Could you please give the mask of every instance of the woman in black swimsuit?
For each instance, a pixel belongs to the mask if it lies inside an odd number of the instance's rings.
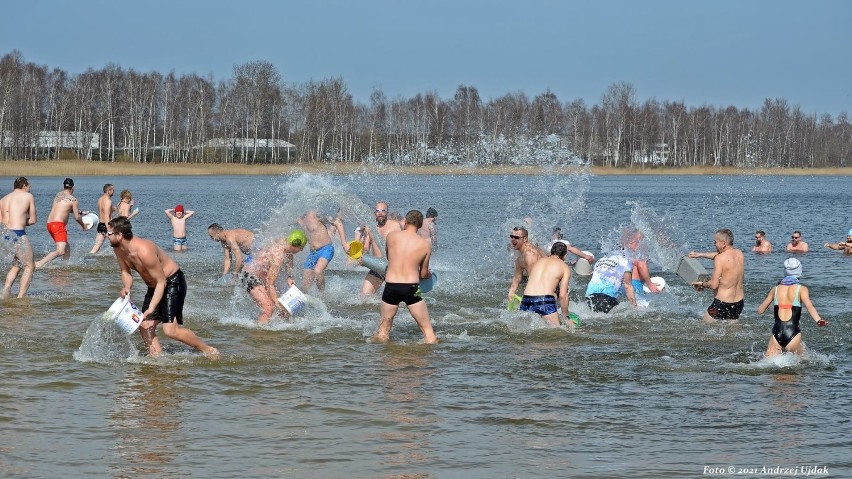
[[[774,287],[770,291],[765,299],[758,308],[758,314],[762,314],[773,303],[775,321],[772,329],[772,333],[766,353],[766,357],[771,357],[788,351],[798,354],[803,352],[801,329],[799,324],[803,304],[818,326],[827,326],[827,322],[821,318],[810,300],[808,288],[799,282],[799,277],[802,273],[802,265],[796,258],[789,258],[784,263],[786,276]]]

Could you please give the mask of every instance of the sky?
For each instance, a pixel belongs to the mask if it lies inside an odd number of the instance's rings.
[[[703,105],[759,109],[766,98],[783,98],[810,114],[852,112],[852,0],[727,0],[699,1],[681,0],[468,0],[134,0],[0,0],[0,56],[18,49],[26,61],[75,73],[112,64],[142,72],[212,75],[214,80],[232,79],[234,66],[257,60],[272,62],[287,84],[341,77],[357,102],[368,103],[373,89],[380,88],[389,99],[431,92],[449,100],[460,85],[475,86],[484,101],[523,91],[530,99],[549,90],[563,102],[581,99],[588,105],[598,104],[609,85],[625,82],[635,87],[637,100],[680,101],[691,107]]]

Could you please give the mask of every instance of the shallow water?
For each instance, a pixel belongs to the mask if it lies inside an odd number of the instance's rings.
[[[190,282],[184,323],[223,353],[219,361],[207,360],[181,344],[165,341],[168,355],[155,359],[144,356],[138,335],[123,337],[100,318],[121,288],[116,260],[108,246],[93,258],[86,255],[95,235],[70,224],[71,261],[57,261],[36,272],[29,299],[0,301],[0,397],[3,401],[0,474],[9,477],[697,477],[708,467],[826,466],[831,477],[850,475],[848,393],[851,259],[820,245],[846,237],[846,178],[816,177],[368,176],[282,177],[75,178],[83,208],[93,209],[104,182],[131,189],[143,213],[133,221],[135,233],[170,249],[171,231],[163,210],[180,203],[197,212],[188,222],[189,252],[174,255]],[[780,251],[794,229],[802,230],[813,251],[800,257],[814,303],[831,326],[817,329],[806,314],[802,325],[809,356],[763,359],[772,322],[770,313],[758,317],[756,307],[783,272],[784,253],[746,254],[746,313],[738,324],[706,325],[699,320],[712,296],[695,292],[672,273],[652,262],[652,272],[666,278],[671,290],[640,311],[620,305],[610,315],[591,314],[581,301],[586,282],[573,278],[570,305],[583,319],[576,333],[546,329],[538,318],[505,311],[505,298],[512,271],[507,235],[512,226],[530,216],[535,239],[544,244],[551,227],[560,225],[575,245],[599,255],[612,234],[638,214],[673,237],[683,249],[710,250],[715,228],[731,227],[738,247],[749,250],[753,231],[761,228]],[[369,344],[378,317],[378,299],[357,297],[365,270],[348,265],[339,249],[327,275],[327,292],[312,299],[295,322],[255,327],[256,308],[243,290],[220,282],[222,248],[207,238],[206,227],[213,222],[258,230],[264,238],[288,229],[295,213],[313,202],[330,215],[341,205],[368,219],[375,201],[387,201],[393,211],[438,209],[439,246],[431,262],[441,281],[427,299],[440,344],[426,347],[414,322],[402,307],[388,345]],[[53,248],[44,226],[52,195],[61,187],[62,178],[32,178],[40,222],[29,230],[38,259]],[[6,193],[13,179],[3,178],[0,185]],[[133,295],[144,293],[137,276]]]

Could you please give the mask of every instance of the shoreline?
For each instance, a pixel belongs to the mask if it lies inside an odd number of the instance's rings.
[[[852,176],[852,168],[763,168],[743,169],[735,168],[691,167],[677,168],[671,167],[653,168],[569,167],[509,166],[479,167],[449,166],[395,166],[355,163],[268,165],[178,163],[161,164],[121,163],[67,160],[22,161],[4,160],[0,162],[0,176],[12,177],[69,176],[217,176],[282,175],[303,173],[324,174],[351,174],[396,175],[400,174],[415,175],[528,175],[551,174],[565,175],[581,172],[588,172],[595,176],[742,176],[746,175],[767,176],[773,175],[788,176]]]

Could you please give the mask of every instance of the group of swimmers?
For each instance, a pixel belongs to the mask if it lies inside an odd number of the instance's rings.
[[[637,306],[637,296],[640,292],[657,293],[661,290],[651,278],[646,261],[637,254],[643,235],[638,229],[630,228],[623,230],[620,240],[621,250],[596,260],[563,239],[559,229],[554,230],[554,238],[547,252],[529,241],[527,227],[515,227],[510,235],[511,247],[519,252],[515,262],[515,274],[508,290],[510,304],[524,275],[528,278],[520,304],[520,310],[538,313],[551,327],[564,324],[573,330],[574,322],[568,320],[568,286],[572,270],[564,263],[568,251],[589,262],[594,261],[594,266],[585,294],[585,301],[592,312],[608,313],[619,303],[618,298],[623,293],[633,307]],[[775,319],[766,353],[767,358],[787,351],[799,354],[803,352],[800,323],[802,306],[806,308],[818,326],[826,326],[828,322],[822,319],[811,301],[808,288],[801,284],[802,265],[798,259],[790,257],[784,263],[785,276],[769,293],[756,311],[761,315],[772,303]],[[733,233],[728,229],[718,229],[714,236],[715,252],[690,252],[687,257],[711,259],[714,265],[710,280],[692,282],[695,291],[714,290],[714,299],[704,314],[704,321],[738,320],[744,306],[744,271],[745,259],[742,251],[734,247]],[[807,244],[802,241],[801,231],[794,231],[787,252],[807,252]],[[825,243],[825,247],[852,254],[852,229],[845,242]],[[765,233],[759,230],[755,234],[756,248],[761,248]]]

